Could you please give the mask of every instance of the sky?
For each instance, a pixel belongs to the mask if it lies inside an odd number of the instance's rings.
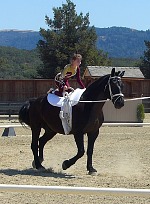
[[[76,11],[78,15],[82,12],[84,16],[89,13],[90,26],[94,26],[100,28],[106,28],[114,26],[125,27],[144,31],[150,29],[150,0],[71,0],[76,6]],[[45,22],[45,15],[46,15],[53,20],[53,8],[62,7],[62,4],[66,4],[66,0],[1,0],[0,7],[0,30],[10,29],[39,31],[40,27],[46,29],[48,28]]]

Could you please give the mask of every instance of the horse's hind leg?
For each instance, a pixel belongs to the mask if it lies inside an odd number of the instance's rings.
[[[41,163],[44,161],[43,152],[45,144],[50,140],[57,134],[50,129],[48,128],[44,130],[46,131],[45,132],[41,138],[40,136],[39,143],[39,159]]]
[[[38,149],[39,137],[41,129],[41,127],[35,128],[32,127],[32,138],[31,147],[34,157],[34,161],[32,165],[37,169],[45,168],[41,165],[41,164],[39,160],[38,153]]]

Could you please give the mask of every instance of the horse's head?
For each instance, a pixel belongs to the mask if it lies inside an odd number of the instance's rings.
[[[105,88],[106,88],[107,91],[109,95],[109,97],[113,103],[115,107],[115,108],[119,109],[124,106],[124,95],[122,93],[123,84],[122,83],[121,78],[124,74],[125,71],[122,72],[118,71],[120,72],[115,72],[115,68],[113,68],[111,72],[111,74],[108,80],[108,82]]]

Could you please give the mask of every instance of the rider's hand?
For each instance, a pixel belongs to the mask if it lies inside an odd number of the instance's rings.
[[[68,90],[68,87],[65,85],[63,89],[64,91]]]

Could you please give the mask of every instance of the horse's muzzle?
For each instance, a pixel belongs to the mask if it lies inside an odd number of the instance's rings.
[[[124,97],[122,96],[118,96],[120,97],[114,97],[113,99],[113,103],[116,109],[120,109],[121,108],[124,106]]]

